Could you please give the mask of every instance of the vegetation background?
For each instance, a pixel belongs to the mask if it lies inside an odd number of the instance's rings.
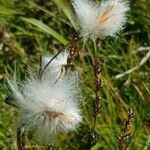
[[[117,38],[108,38],[101,41],[101,46],[99,49],[101,65],[101,78],[103,83],[103,87],[100,93],[101,99],[101,105],[96,127],[96,132],[98,136],[97,144],[92,147],[92,150],[116,150],[118,146],[118,135],[121,134],[124,127],[124,123],[127,119],[127,112],[129,107],[132,106],[135,114],[134,120],[130,126],[129,129],[132,134],[126,141],[125,145],[125,149],[132,150],[150,150],[150,67],[150,58],[141,66],[139,66],[141,61],[150,51],[150,0],[130,0],[131,10],[128,15],[127,27],[121,32]],[[70,42],[70,37],[76,32],[75,29],[77,26],[74,13],[69,0],[0,0],[0,150],[16,150],[16,129],[14,124],[16,117],[16,106],[14,105],[14,101],[5,90],[7,86],[7,78],[12,78],[16,69],[17,71],[17,75],[19,79],[23,79],[28,67],[37,63],[39,63],[39,56],[58,51],[61,46],[64,46]],[[83,81],[83,90],[84,96],[81,102],[81,107],[83,111],[83,121],[79,128],[75,131],[67,134],[62,134],[58,135],[56,142],[52,149],[63,150],[83,150],[88,149],[89,143],[89,135],[93,126],[92,113],[92,105],[94,98],[94,93],[93,89],[94,85],[90,62],[90,58],[93,58],[94,47],[91,41],[89,41],[85,48],[82,48],[83,43],[82,39],[78,44],[79,51],[74,60],[73,66],[80,71],[81,77]],[[32,137],[32,133],[26,133],[24,140],[26,144],[26,150],[31,150],[46,149],[46,147],[39,145]],[[113,77],[139,65],[136,70],[131,73],[126,75],[119,79]]]

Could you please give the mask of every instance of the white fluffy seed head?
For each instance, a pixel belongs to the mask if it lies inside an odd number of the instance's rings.
[[[81,34],[84,36],[89,36],[89,34],[91,34],[93,30],[93,25],[94,27],[95,22],[98,12],[98,8],[95,4],[90,1],[86,0],[72,0],[72,3],[75,10],[76,14],[78,18],[78,22],[80,26],[81,30]]]
[[[63,51],[50,63],[46,69],[47,71],[52,73],[58,76],[61,74],[62,68],[63,66],[67,64],[67,59],[69,55],[70,54],[66,51],[68,50],[65,50]],[[46,56],[42,58],[42,68],[46,67],[44,66],[47,65],[50,60],[55,56],[53,55],[48,55],[50,56]]]
[[[99,5],[93,2],[86,0],[72,0],[72,3],[77,15],[79,24],[81,29],[81,35],[86,38],[88,37],[93,38],[99,37],[102,38],[106,36],[115,36],[123,27],[126,21],[126,14],[129,9],[129,6],[127,1],[121,0],[108,0],[104,2],[103,2]]]
[[[67,132],[74,129],[81,122],[81,118],[80,111],[78,104],[80,97],[80,92],[78,75],[74,72],[65,76],[58,82],[54,83],[55,79],[54,75],[46,71],[43,76],[42,80],[38,80],[34,73],[30,72],[30,77],[26,78],[25,82],[18,83],[14,80],[8,81],[9,84],[14,96],[18,103],[20,109],[19,114],[20,114],[19,121],[19,127],[23,126],[25,129],[32,128],[36,128],[37,137],[45,142],[50,142],[54,138],[56,133],[61,132]]]

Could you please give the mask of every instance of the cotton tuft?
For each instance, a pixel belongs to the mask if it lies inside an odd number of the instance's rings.
[[[78,74],[74,72],[65,75],[62,79],[55,83],[55,75],[47,70],[46,70],[43,75],[41,80],[38,79],[36,73],[30,70],[30,75],[26,78],[24,82],[17,82],[16,80],[12,80],[8,81],[10,87],[13,95],[16,100],[19,107],[19,127],[23,127],[27,130],[32,128],[35,129],[37,139],[50,143],[54,138],[57,133],[62,132],[67,132],[76,128],[82,119],[80,112],[79,106],[79,102],[81,93],[79,85],[79,81]]]
[[[67,59],[69,55],[69,51],[68,53],[67,50],[62,51],[51,63],[50,63],[46,69],[47,71],[52,73],[56,75],[58,78],[59,74],[60,76],[62,72],[63,67],[62,69],[63,66],[67,65]],[[54,56],[55,55],[51,55],[47,56],[44,56],[42,59],[42,67],[44,68],[47,64]]]
[[[93,2],[89,0],[72,0],[72,4],[74,8],[77,15],[79,25],[81,29],[81,36],[83,36],[85,38],[94,38],[98,37],[103,38],[107,36],[112,36],[114,37],[123,27],[126,21],[126,14],[129,9],[128,1],[126,0],[108,0],[99,4]]]

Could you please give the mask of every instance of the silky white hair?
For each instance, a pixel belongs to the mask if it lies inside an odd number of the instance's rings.
[[[46,70],[49,72],[56,74],[56,76],[59,76],[61,74],[62,68],[64,65],[67,65],[67,61],[69,54],[70,53],[66,51],[68,50],[64,50],[53,60],[52,61],[47,67]],[[44,68],[54,56],[55,55],[47,55],[49,56],[44,56],[42,59],[42,68]]]
[[[123,27],[126,21],[126,14],[129,9],[128,1],[126,0],[107,0],[104,2],[103,2],[100,4],[95,3],[89,0],[72,0],[72,4],[74,8],[77,15],[79,25],[81,29],[81,35],[86,38],[91,37],[89,38],[94,38],[98,37],[103,38],[107,36],[115,36]]]
[[[77,72],[69,72],[62,78],[56,82],[55,81],[56,78],[54,73],[50,72],[49,70],[45,70],[41,79],[38,78],[36,73],[32,69],[29,72],[29,77],[26,77],[25,82],[17,82],[16,79],[7,81],[11,89],[13,96],[17,101],[19,108],[19,117],[18,121],[19,127],[24,127],[25,129],[32,128],[36,129],[36,134],[37,138],[45,142],[52,142],[51,140],[55,137],[56,133],[61,132],[67,132],[76,128],[82,119],[79,106],[79,101],[81,98],[80,81]]]

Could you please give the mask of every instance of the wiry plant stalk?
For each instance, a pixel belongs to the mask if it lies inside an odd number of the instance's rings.
[[[65,49],[61,49],[58,53],[56,53],[52,59],[47,63],[43,69],[41,68],[40,67],[39,76],[40,81],[42,78],[42,76],[44,72],[51,62]],[[41,65],[40,64],[40,66],[41,66]]]
[[[18,150],[23,150],[22,139],[21,133],[21,129],[19,127],[17,130],[17,136],[16,134],[17,138],[17,146]]]
[[[99,112],[100,106],[100,101],[99,92],[101,89],[102,88],[101,79],[99,79],[100,67],[100,62],[99,58],[96,58],[93,64],[94,77],[95,89],[95,100],[93,104],[93,114],[92,112],[93,118],[93,130],[91,134],[91,145],[92,145],[96,144],[97,140],[97,136],[95,132],[95,129],[97,120],[97,116]]]
[[[76,43],[79,39],[79,33],[78,32],[76,33],[72,36],[71,41],[67,46],[66,44],[66,48],[63,48],[56,53],[50,61],[49,59],[49,61],[44,67],[43,69],[41,65],[42,64],[42,60],[40,57],[40,63],[39,78],[41,81],[42,77],[42,76],[44,72],[46,69],[55,58],[63,51],[65,51],[63,50],[69,48],[70,50],[70,56],[67,61],[68,65],[66,66],[65,67],[65,68],[69,67],[69,64],[70,65],[72,60],[75,53],[74,53],[77,49],[74,45],[73,47],[74,43]]]
[[[41,79],[41,76],[40,76],[42,69],[42,56],[40,56],[40,58],[39,69],[38,78]]]
[[[125,146],[124,145],[125,141],[131,134],[132,133],[128,132],[128,129],[131,123],[134,118],[134,113],[132,108],[130,106],[128,113],[128,118],[126,122],[125,121],[125,126],[123,130],[123,134],[122,132],[118,137],[119,140],[118,147],[119,150],[124,150]]]
[[[78,50],[76,46],[71,46],[69,47],[70,51],[69,49],[69,54],[67,60],[67,64],[66,65],[62,65],[60,74],[56,80],[55,83],[62,77],[63,77],[63,73],[66,74],[68,70],[71,66],[72,61],[77,51]]]
[[[69,56],[68,57],[67,61],[67,65],[65,65],[65,66],[66,71],[69,67],[70,68],[72,61],[77,51],[77,47],[75,46],[70,46]]]

